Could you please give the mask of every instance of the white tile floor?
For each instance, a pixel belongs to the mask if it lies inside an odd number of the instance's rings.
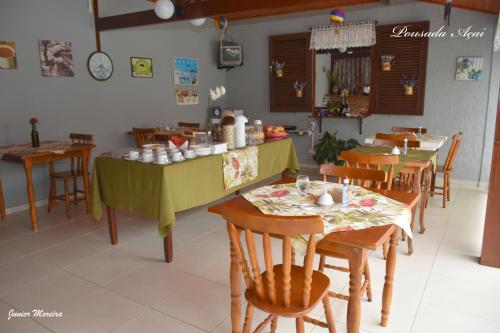
[[[40,207],[40,232],[31,233],[27,212],[9,215],[7,220],[0,222],[0,332],[139,332],[143,333],[154,332],[230,332],[228,273],[228,240],[222,219],[206,214],[206,206],[178,214],[174,235],[175,256],[173,265],[162,262],[162,242],[157,234],[154,221],[125,213],[119,213],[119,246],[110,246],[105,221],[97,223],[89,216],[84,216],[82,207],[75,208],[74,217],[69,221],[65,218],[63,206],[48,214]],[[374,301],[362,303],[362,332],[426,332],[500,332],[500,270],[478,265],[487,192],[481,189],[461,187],[452,191],[452,200],[446,210],[440,207],[440,198],[432,199],[426,213],[426,234],[416,234],[414,255],[406,256],[406,243],[400,242],[389,326],[385,328],[378,326],[384,273],[384,262],[379,253],[371,253],[370,262],[373,280]],[[36,309],[62,312],[64,317],[53,319],[7,319],[10,309],[29,311]],[[332,300],[338,332],[345,332],[346,301]],[[347,292],[348,274],[336,273],[331,276],[333,290]],[[279,319],[279,332],[294,332],[293,320]],[[307,324],[307,332],[319,333],[327,331]],[[314,317],[323,318],[322,308],[314,310]]]

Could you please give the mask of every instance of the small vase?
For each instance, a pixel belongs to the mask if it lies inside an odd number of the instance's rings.
[[[409,96],[413,95],[413,86],[404,86],[404,95]]]
[[[382,71],[391,71],[391,64],[392,66],[391,62],[382,62]]]
[[[40,145],[39,136],[38,131],[35,125],[32,125],[31,138],[32,147],[39,147]]]
[[[302,98],[303,96],[303,90],[299,89],[297,89],[295,91],[296,93],[296,97]]]
[[[283,77],[283,69],[281,68],[276,68],[275,73],[276,71],[276,76],[279,77]]]

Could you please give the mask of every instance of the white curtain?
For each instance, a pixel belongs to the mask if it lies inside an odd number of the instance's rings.
[[[336,25],[320,26],[312,28],[310,45],[310,49],[318,50],[331,49],[345,49],[349,47],[362,47],[374,45],[376,41],[375,26],[375,22],[369,21],[371,22],[347,23],[349,24]]]
[[[499,17],[497,25],[496,30],[494,41],[494,51],[496,52],[500,51],[500,11],[499,13]]]

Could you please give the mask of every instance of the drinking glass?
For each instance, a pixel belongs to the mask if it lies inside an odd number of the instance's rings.
[[[306,192],[306,190],[309,184],[309,177],[306,175],[298,175],[296,179],[296,186],[300,194],[305,194]]]

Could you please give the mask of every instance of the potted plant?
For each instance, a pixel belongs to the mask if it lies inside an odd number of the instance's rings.
[[[296,96],[300,98],[303,97],[303,91],[305,87],[307,84],[307,82],[301,82],[297,81],[294,83],[294,87],[296,94]]]
[[[337,75],[331,71],[327,71],[327,73],[326,73],[330,83],[330,92],[336,95],[339,93],[339,81]]]
[[[344,140],[336,138],[337,131],[332,135],[327,131],[325,131],[324,135],[314,147],[314,153],[313,158],[315,162],[319,165],[325,163],[333,163],[337,165],[343,165],[343,161],[338,159],[342,151],[350,150],[360,146],[360,143],[354,139]]]
[[[285,65],[285,62],[272,61],[272,66],[274,67],[276,76],[279,77],[283,77],[283,69]]]
[[[381,66],[382,71],[391,71],[391,67],[394,62],[395,61],[393,61],[395,57],[393,55],[387,54],[382,54],[381,57]]]
[[[403,89],[404,95],[409,96],[413,95],[413,89],[416,85],[416,81],[417,82],[413,75],[409,79],[405,76],[403,75],[401,81],[400,79],[400,83],[403,85]]]

